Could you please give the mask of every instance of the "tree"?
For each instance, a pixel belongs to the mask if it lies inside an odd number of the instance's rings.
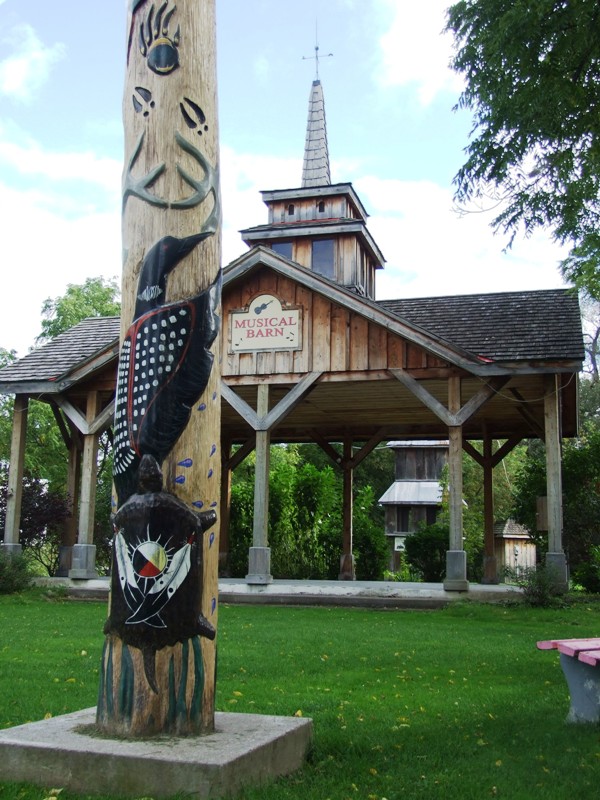
[[[271,446],[269,490],[269,544],[271,548],[271,571],[276,578],[310,579],[337,579],[339,572],[341,545],[343,489],[341,473],[318,446],[289,444]],[[354,546],[358,579],[372,580],[381,579],[389,557],[381,510],[375,500],[383,492],[357,480],[354,493]],[[231,497],[229,568],[233,576],[244,576],[248,566],[248,550],[252,542],[255,456],[253,452],[233,473]],[[384,486],[389,485],[393,471],[391,464]],[[381,457],[380,453],[374,475],[377,480]]]
[[[65,445],[51,408],[47,403],[32,399],[29,403],[25,457],[25,470],[28,481],[39,482],[43,489],[42,499],[45,504],[48,496],[64,498],[67,484],[67,461]],[[107,281],[99,277],[87,279],[82,285],[68,285],[65,295],[44,301],[42,309],[42,332],[36,341],[40,344],[45,343],[89,316],[119,315],[119,290],[115,280]],[[110,438],[106,433],[100,436],[96,504],[96,523],[95,540],[98,546],[99,569],[108,568],[108,540],[112,532],[109,519],[112,478],[112,447]],[[4,395],[0,399],[0,465],[7,465],[10,459],[13,407],[13,399]],[[53,555],[47,556],[53,549],[46,546],[46,539],[59,539],[57,525],[49,525],[45,534],[38,532],[45,529],[38,526],[36,536],[26,536],[22,542],[27,548],[35,548],[42,554],[44,567],[53,571]],[[0,347],[0,368],[16,359],[16,354]],[[23,514],[28,514],[25,496]]]
[[[563,453],[563,524],[565,552],[572,570],[589,561],[593,547],[600,545],[600,429],[597,424],[585,424],[579,437],[565,442]],[[523,463],[517,477],[513,512],[516,519],[527,527],[532,537],[543,550],[546,546],[546,533],[537,531],[536,516],[536,498],[546,495],[546,469],[544,448],[533,442],[528,457]]]
[[[101,277],[87,278],[83,284],[69,284],[64,295],[53,298],[47,298],[42,307],[42,331],[36,339],[37,344],[46,343],[88,317],[95,317],[118,316],[120,312],[120,290],[116,279],[106,280]]]
[[[462,0],[449,8],[447,30],[454,34],[456,46],[452,67],[464,76],[467,83],[457,106],[474,112],[473,138],[466,149],[467,159],[455,177],[456,199],[464,206],[490,198],[497,204],[493,227],[509,235],[511,244],[517,233],[548,227],[557,241],[571,246],[571,253],[561,266],[564,276],[600,300],[600,4],[595,0]]]
[[[441,520],[433,524],[423,526],[406,538],[406,558],[409,565],[420,574],[425,582],[441,582],[444,578],[446,567],[446,554],[449,538],[449,525]]]
[[[26,475],[23,480],[23,488],[19,539],[29,557],[36,562],[51,576],[55,574],[58,567],[61,525],[68,515],[68,508],[65,498],[59,493],[50,489],[43,480]],[[0,530],[5,527],[8,476],[6,468],[0,470]]]
[[[119,315],[118,288],[114,281],[106,281],[102,278],[90,278],[81,285],[69,285],[64,295],[53,299],[47,298],[42,307],[42,332],[36,339],[39,345],[45,343],[89,316]],[[50,405],[31,398],[29,403],[25,457],[25,469],[27,473],[47,482],[50,489],[62,493],[66,491],[67,461],[65,454],[65,445]],[[0,397],[0,462],[9,463],[12,429],[13,399],[5,395]],[[16,353],[0,347],[0,368],[16,360]],[[110,455],[111,446],[105,435],[100,441],[102,463]],[[108,470],[113,467],[109,463]]]

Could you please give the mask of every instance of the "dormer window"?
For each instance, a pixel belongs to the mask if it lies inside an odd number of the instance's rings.
[[[295,212],[295,208],[294,204],[290,203],[288,206],[287,210],[288,216],[293,216]]]

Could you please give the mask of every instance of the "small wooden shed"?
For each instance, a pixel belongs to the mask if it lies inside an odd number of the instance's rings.
[[[504,579],[510,580],[514,578],[522,577],[527,570],[535,568],[536,564],[537,550],[536,545],[529,535],[527,529],[517,523],[512,518],[495,524],[494,528],[495,544],[495,553],[499,575]]]

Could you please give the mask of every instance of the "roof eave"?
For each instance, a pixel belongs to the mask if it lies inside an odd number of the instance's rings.
[[[353,187],[352,183],[346,182],[347,183],[330,184],[319,186],[307,187],[303,187],[292,189],[268,190],[260,191],[264,204],[279,200],[284,200],[303,199],[313,197],[326,197],[340,195],[346,195],[351,201],[354,206],[356,211],[366,220],[369,215]]]
[[[52,379],[38,380],[27,379],[22,381],[14,380],[10,381],[0,381],[0,394],[26,394],[30,395],[53,394],[58,394],[87,379],[96,372],[102,369],[118,358],[119,346],[119,340],[117,339],[110,344],[90,356],[84,361],[77,364],[75,368],[59,375]]]
[[[313,225],[306,224],[300,225],[292,223],[281,227],[273,225],[258,226],[239,231],[244,242],[249,247],[256,246],[257,242],[268,240],[275,240],[304,237],[326,236],[330,234],[356,234],[375,263],[378,269],[383,268],[386,260],[363,221],[351,219],[322,224],[317,219]]]

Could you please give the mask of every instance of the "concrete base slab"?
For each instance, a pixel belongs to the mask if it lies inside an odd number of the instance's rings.
[[[516,599],[522,595],[522,588],[509,584],[484,585],[480,584],[467,584],[468,591],[446,591],[441,583],[424,583],[367,581],[274,580],[268,585],[249,585],[242,579],[220,578],[219,583],[219,601],[223,603],[244,604],[307,605],[395,608],[404,609],[430,609],[441,608],[455,601],[469,600],[486,603],[501,602],[511,598]],[[85,581],[75,581],[63,578],[36,578],[36,585],[50,588],[64,586],[71,598],[108,600],[109,578]]]
[[[180,792],[193,798],[212,798],[231,797],[244,786],[266,782],[302,767],[312,736],[311,719],[248,714],[220,713],[215,714],[215,732],[201,736],[181,738],[156,737],[143,740],[112,739],[91,735],[95,721],[96,709],[91,708],[63,716],[0,731],[0,778],[4,781],[27,782],[46,787],[58,787],[85,794],[114,794],[139,797],[168,797]]]

